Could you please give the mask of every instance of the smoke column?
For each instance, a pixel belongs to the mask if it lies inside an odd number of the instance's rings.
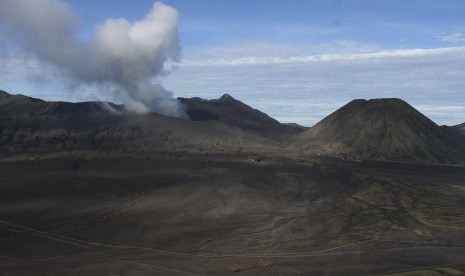
[[[138,113],[153,111],[170,116],[184,117],[183,108],[173,96],[172,92],[168,91],[157,82],[157,78],[168,73],[163,66],[168,61],[179,62],[181,51],[177,29],[179,14],[175,9],[160,2],[156,2],[149,13],[141,20],[134,22],[130,22],[125,19],[108,19],[96,27],[92,40],[83,42],[76,37],[80,26],[80,20],[67,3],[59,0],[0,0],[0,31],[18,51],[24,51],[34,55],[42,62],[53,64],[79,85],[93,85],[110,92],[124,102],[129,110]]]

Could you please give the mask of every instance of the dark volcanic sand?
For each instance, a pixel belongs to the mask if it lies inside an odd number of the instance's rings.
[[[378,162],[348,162],[335,159],[290,158],[248,155],[217,155],[177,153],[171,154],[154,153],[135,156],[43,156],[34,160],[17,160],[5,159],[0,164],[0,275],[228,275],[234,272],[239,275],[377,275],[423,270],[439,273],[438,267],[465,271],[465,168]]]

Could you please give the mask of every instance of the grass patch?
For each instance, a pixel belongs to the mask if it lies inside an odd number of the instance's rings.
[[[432,227],[453,228],[451,229],[465,230],[465,214],[462,205],[463,198],[455,194],[447,192],[451,191],[444,187],[442,190],[429,189],[424,186],[422,191],[416,190],[410,190],[407,188],[401,193],[400,198],[401,205],[405,209],[409,216],[422,224],[426,226]]]
[[[414,230],[415,235],[418,237],[422,238],[429,237],[431,236],[430,232],[426,230],[421,230],[418,229]]]
[[[230,271],[236,273],[242,271],[254,269],[265,269],[270,267],[274,265],[274,263],[272,259],[268,258],[262,258],[258,259],[250,258],[236,258],[238,259],[227,260],[223,260],[221,266],[227,267],[226,268]]]
[[[436,268],[435,270],[441,273],[443,273],[443,275],[449,275],[454,276],[465,275],[465,273],[459,270],[451,268]]]
[[[354,197],[367,202],[374,205],[389,209],[396,209],[390,197],[390,193],[382,186],[378,184],[374,183],[370,183],[368,187],[368,188],[353,195],[353,197]]]
[[[453,185],[451,186],[453,187],[459,191],[465,193],[465,186]]]
[[[405,272],[401,273],[389,274],[383,275],[386,276],[440,276],[444,275],[439,272],[431,270],[418,270],[416,271]]]

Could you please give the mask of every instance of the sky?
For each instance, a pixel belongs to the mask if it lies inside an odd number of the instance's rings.
[[[177,27],[181,51],[178,58],[162,58],[166,70],[154,72],[152,81],[160,84],[175,97],[219,98],[225,92],[283,122],[294,122],[307,126],[311,126],[352,99],[392,97],[404,99],[438,124],[454,125],[465,122],[465,15],[465,1],[461,0],[285,0],[235,0],[164,0],[164,4],[173,8],[179,13]],[[9,35],[3,35],[0,21],[0,62],[5,65],[0,69],[0,89],[51,100],[85,101],[96,100],[121,101],[114,93],[106,93],[104,87],[93,82],[72,82],[61,74],[63,69],[14,44]],[[88,42],[94,40],[96,27],[103,24],[108,18],[123,18],[130,22],[139,21],[150,12],[155,1],[103,0],[99,1],[81,0],[45,0],[65,2],[79,19],[75,34],[78,41]]]

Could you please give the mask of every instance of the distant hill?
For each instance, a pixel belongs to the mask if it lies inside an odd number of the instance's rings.
[[[363,100],[359,99],[352,101],[328,116],[311,128],[293,138],[292,146],[298,149],[315,153],[365,158],[404,161],[438,162],[443,163],[465,163],[465,145],[447,131],[437,125],[407,103],[399,99],[383,99]]]
[[[309,128],[309,127],[297,124],[298,123],[284,123],[284,125],[286,125],[298,128],[304,130],[310,129]]]
[[[268,137],[284,139],[301,132],[302,128],[297,126],[282,124],[268,115],[237,100],[228,94],[225,94],[218,99],[208,100],[197,98],[179,98],[180,102],[186,107],[186,112],[193,121],[219,121],[236,126],[244,130]]]
[[[22,116],[30,115],[39,116],[51,116],[59,118],[62,120],[66,118],[69,119],[71,118],[82,119],[82,117],[93,116],[107,114],[117,114],[121,115],[127,113],[123,105],[118,105],[107,102],[81,102],[77,103],[63,102],[47,102],[43,100],[22,95],[12,95],[4,91],[0,91],[0,102],[2,109],[2,116],[16,116],[22,114]]]

